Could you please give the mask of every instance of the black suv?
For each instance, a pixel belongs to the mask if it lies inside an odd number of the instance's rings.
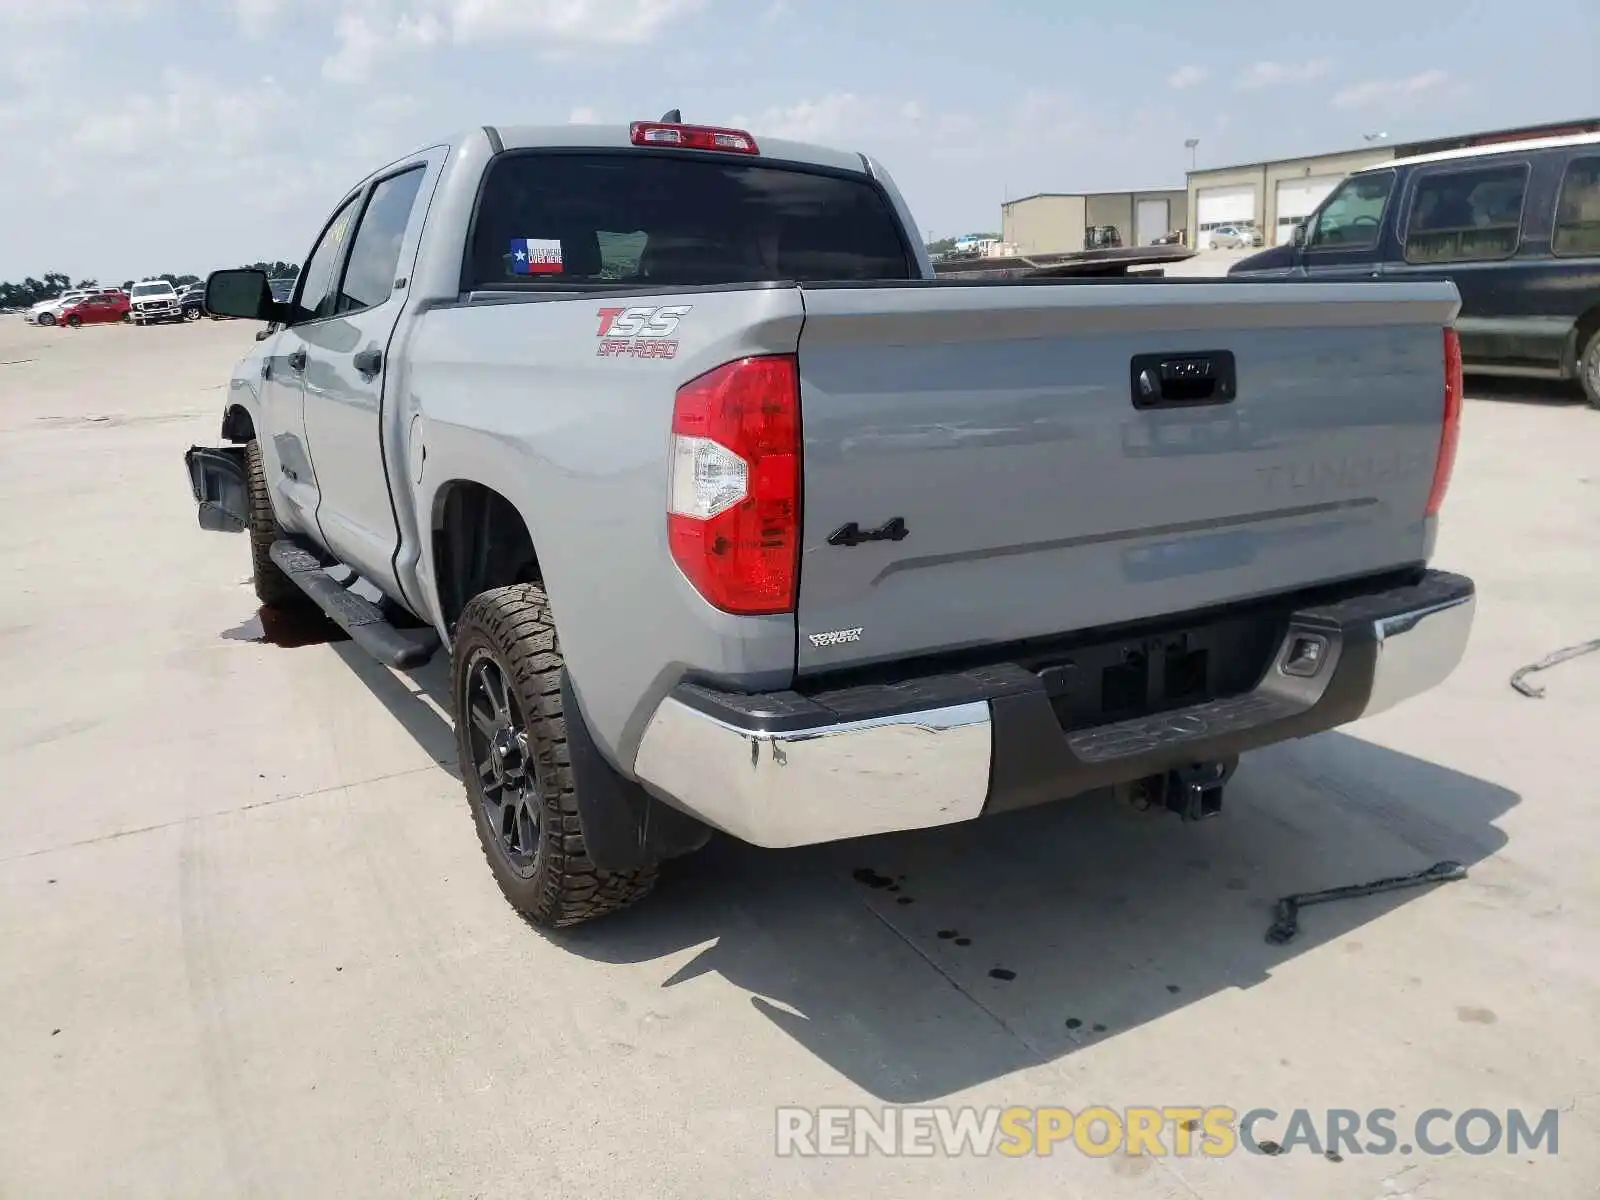
[[[204,303],[206,286],[202,283],[189,286],[185,291],[180,294],[180,308],[181,314],[186,321],[196,321],[206,314]]]
[[[1236,263],[1228,275],[1247,278],[1452,280],[1462,296],[1458,327],[1467,372],[1579,381],[1592,405],[1600,408],[1600,132],[1454,150],[1383,163],[1350,175],[1294,233],[1291,244],[1270,248]]]

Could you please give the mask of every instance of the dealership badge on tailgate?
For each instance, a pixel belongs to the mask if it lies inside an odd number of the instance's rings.
[[[519,275],[539,275],[562,274],[563,268],[561,241],[529,238],[515,238],[511,240],[509,258],[512,273]]]
[[[675,305],[662,307],[610,307],[597,310],[599,343],[597,353],[601,357],[629,356],[639,358],[671,359],[676,357],[678,346],[675,336],[680,320],[692,311],[692,305]]]

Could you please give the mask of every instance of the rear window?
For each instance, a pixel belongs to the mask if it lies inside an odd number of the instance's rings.
[[[472,238],[467,286],[478,289],[543,283],[638,286],[701,285],[786,280],[806,282],[908,279],[913,274],[896,218],[881,192],[867,180],[801,169],[634,151],[619,153],[541,153],[505,156],[495,161],[485,185]]]

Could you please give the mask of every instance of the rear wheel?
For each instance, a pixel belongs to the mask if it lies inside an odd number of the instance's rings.
[[[259,443],[253,439],[246,444],[246,460],[248,491],[248,530],[251,552],[254,591],[263,605],[276,608],[286,608],[307,605],[311,602],[303,592],[270,558],[270,548],[283,534],[272,510]]]
[[[656,882],[656,865],[619,873],[600,870],[589,860],[578,816],[562,695],[564,661],[545,593],[538,585],[519,584],[482,593],[469,602],[458,621],[452,651],[452,696],[460,770],[482,849],[499,887],[511,905],[538,927],[555,928],[577,925],[627,907],[646,896]]]
[[[1600,329],[1596,329],[1590,335],[1580,354],[1578,364],[1578,377],[1587,399],[1591,406],[1600,408]]]

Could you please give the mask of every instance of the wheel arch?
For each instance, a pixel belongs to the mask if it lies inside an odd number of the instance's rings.
[[[1566,366],[1570,374],[1575,378],[1582,355],[1589,340],[1600,328],[1600,303],[1597,303],[1580,315],[1574,324],[1573,333],[1568,350]]]
[[[447,630],[453,630],[461,611],[474,596],[494,588],[522,583],[543,583],[543,575],[530,525],[515,503],[494,488],[473,479],[454,478],[441,485],[433,495],[429,527],[432,582],[441,618]]]
[[[256,437],[254,421],[250,411],[245,405],[236,402],[228,405],[223,415],[221,427],[221,438],[236,445],[246,443]]]

